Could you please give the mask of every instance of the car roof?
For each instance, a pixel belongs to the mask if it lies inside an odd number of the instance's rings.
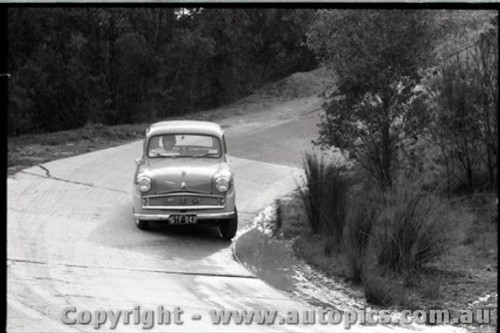
[[[165,121],[154,123],[146,130],[146,136],[149,137],[157,135],[170,134],[189,133],[196,134],[211,135],[219,137],[223,135],[223,131],[220,125],[212,122],[204,121],[198,121],[181,120],[177,121]]]

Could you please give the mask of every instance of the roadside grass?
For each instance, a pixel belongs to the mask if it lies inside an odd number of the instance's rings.
[[[380,209],[376,215],[371,241],[375,244],[378,265],[389,269],[400,274],[411,275],[418,272],[427,264],[431,263],[440,257],[449,246],[448,231],[450,226],[447,205],[445,201],[433,194],[422,190],[417,179],[400,181],[392,191],[378,191],[378,196]],[[376,206],[371,209],[376,211]]]
[[[312,228],[308,211],[307,191],[299,191],[292,197],[279,201],[280,228],[275,236],[293,240],[293,249],[296,255],[328,276],[349,284],[354,289],[363,291],[367,301],[376,307],[415,310],[448,309],[457,316],[465,309],[497,309],[497,281],[498,235],[496,195],[492,193],[480,193],[464,196],[455,196],[450,199],[439,191],[433,191],[429,181],[410,178],[400,180],[392,191],[384,193],[348,178],[341,184],[346,184],[346,196],[341,202],[346,203],[342,237],[339,242],[327,232],[315,232]],[[305,162],[319,167],[322,158],[310,159]],[[495,322],[484,329],[495,330]],[[475,330],[477,326],[471,325],[466,327]],[[345,172],[337,174],[350,178]],[[316,171],[329,169],[323,166]],[[326,203],[336,197],[330,196]],[[332,195],[330,191],[320,192]],[[317,186],[328,184],[319,182]],[[329,208],[337,206],[331,203]]]
[[[147,124],[142,124],[128,125],[106,126],[99,124],[90,124],[82,128],[77,129],[44,134],[24,135],[17,137],[8,138],[8,173],[9,175],[31,166],[47,162],[53,160],[77,155],[126,143],[136,140],[143,137]]]
[[[346,170],[341,161],[330,158],[321,152],[307,152],[304,161],[305,176],[306,186],[299,191],[302,199],[309,224],[313,233],[324,233],[328,239],[325,245],[325,251],[329,256],[341,244],[347,210],[349,205],[347,199],[349,184],[347,179],[343,174]]]
[[[356,196],[351,205],[352,209],[349,209],[347,222],[344,232],[344,250],[348,258],[351,271],[351,278],[354,283],[362,283],[363,268],[365,264],[366,253],[371,237],[373,226],[373,221],[377,213],[377,206],[370,202],[370,196],[371,192],[365,192],[365,196]],[[376,198],[371,198],[371,200],[376,200]]]

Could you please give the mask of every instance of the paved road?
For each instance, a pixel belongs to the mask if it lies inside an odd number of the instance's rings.
[[[281,309],[299,310],[308,308],[307,304],[289,298],[258,279],[233,260],[230,242],[220,240],[214,228],[168,229],[160,225],[147,232],[139,231],[133,223],[130,195],[135,158],[140,155],[141,141],[130,144],[48,163],[22,171],[8,178],[8,243],[7,248],[8,296],[7,328],[9,332],[24,332],[95,331],[91,325],[63,325],[60,318],[63,309],[73,306],[80,310],[133,310],[137,305],[142,309],[155,309],[159,306],[172,311],[177,305],[183,309],[183,325],[156,325],[152,331],[305,331],[301,326],[212,325],[207,314],[212,309],[246,310]],[[302,154],[316,134],[320,101],[311,97],[267,112],[227,119],[221,122],[226,129],[231,164],[236,174],[237,203],[240,214],[240,229],[252,221],[255,215],[278,196],[294,189],[299,176]],[[142,331],[142,325],[125,324],[120,320],[117,331]],[[332,327],[307,327],[308,331],[322,330],[332,332]],[[382,326],[369,331],[393,331]],[[202,314],[202,319],[192,319],[192,314]],[[103,331],[110,331],[108,323],[103,326]]]

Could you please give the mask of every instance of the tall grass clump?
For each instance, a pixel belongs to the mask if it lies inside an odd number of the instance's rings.
[[[448,221],[447,204],[443,200],[432,193],[423,191],[417,181],[411,180],[406,180],[395,185],[391,191],[380,191],[381,206],[377,215],[376,230],[373,234],[373,239],[376,250],[378,264],[395,272],[409,274],[417,272],[425,265],[439,258],[447,248],[448,242],[447,234],[449,225]]]
[[[343,239],[344,249],[349,260],[352,275],[351,277],[355,283],[361,282],[366,259],[365,258],[366,251],[370,240],[374,222],[377,216],[378,206],[377,201],[368,199],[368,197],[364,197],[356,196],[349,208],[346,220],[346,224],[344,230],[344,237]]]
[[[313,233],[323,233],[333,238],[337,245],[342,239],[348,203],[349,182],[345,173],[346,169],[339,160],[334,160],[327,157],[322,152],[307,152],[304,159],[305,179],[306,183],[300,192],[304,205],[309,224]]]

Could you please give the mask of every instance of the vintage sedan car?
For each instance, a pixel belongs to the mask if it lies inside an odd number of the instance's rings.
[[[222,129],[218,124],[200,121],[165,121],[152,124],[146,131],[142,156],[135,161],[137,166],[134,178],[133,193],[134,216],[137,227],[143,230],[148,229],[150,221],[158,221],[173,225],[208,223],[217,225],[223,239],[230,239],[236,234],[238,222],[235,199],[234,176],[227,163],[225,137]]]

